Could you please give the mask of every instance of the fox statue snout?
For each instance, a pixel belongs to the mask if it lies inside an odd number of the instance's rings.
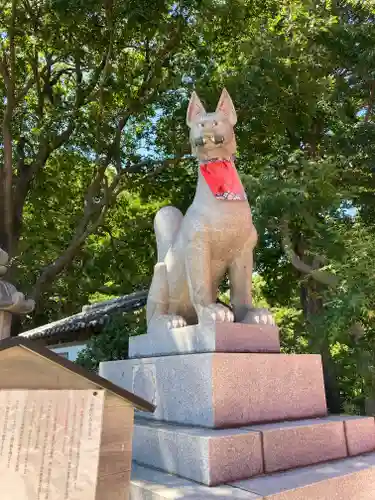
[[[225,140],[224,136],[220,135],[214,135],[210,134],[212,135],[205,135],[201,137],[196,138],[194,141],[194,145],[197,147],[205,146],[209,141],[216,145],[223,144]]]

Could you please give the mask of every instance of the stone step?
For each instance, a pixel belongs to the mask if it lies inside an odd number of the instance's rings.
[[[280,352],[279,330],[276,326],[256,324],[252,325],[237,323],[213,323],[204,327],[197,325],[193,325],[176,329],[155,331],[142,335],[130,337],[129,342],[129,358],[134,358],[178,354],[213,352]]]
[[[213,428],[221,428],[285,420],[319,417],[327,414],[321,359],[320,355],[310,354],[229,353],[206,353],[168,356],[105,362],[100,364],[100,375],[153,403],[157,407],[153,414],[142,414],[145,418]]]
[[[375,453],[320,464],[237,482],[216,487],[207,487],[185,479],[153,469],[133,464],[130,494],[130,500],[224,500],[228,499],[241,500],[375,500]]]
[[[331,416],[323,418],[245,427],[237,429],[207,429],[156,422],[140,419],[135,420],[133,443],[133,459],[138,463],[156,468],[209,486],[221,484],[258,475],[346,457],[375,450],[375,421],[373,417],[339,416]]]
[[[373,417],[343,416],[329,416],[324,418],[299,420],[294,422],[285,422],[251,426],[249,430],[261,432],[264,467],[264,473],[270,473],[313,464],[360,454],[375,451],[375,421]]]
[[[133,443],[133,460],[140,464],[153,467],[209,486],[245,478],[261,474],[263,470],[263,463],[261,439],[259,432],[235,429],[227,430],[207,429],[163,424],[155,422],[141,422],[137,420],[134,426]]]
[[[247,492],[232,486],[219,486],[211,488],[155,469],[141,466],[133,462],[130,486],[130,500],[216,500],[261,500],[261,496]]]

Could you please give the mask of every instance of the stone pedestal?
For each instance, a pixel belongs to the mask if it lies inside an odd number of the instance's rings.
[[[375,452],[357,457],[353,457],[278,473],[263,475],[249,479],[215,487],[208,487],[192,481],[151,468],[146,467],[133,463],[130,498],[136,500],[264,500],[374,500],[375,468]]]
[[[313,488],[311,496],[294,497],[295,481],[289,492],[271,484],[276,473],[335,460],[339,471],[348,458],[375,451],[375,420],[371,417],[327,416],[321,360],[319,355],[288,355],[280,353],[277,327],[270,326],[233,324],[212,324],[205,332],[197,326],[176,329],[158,336],[153,333],[130,340],[130,352],[133,359],[101,363],[100,375],[148,400],[157,406],[154,415],[138,413],[134,428],[133,457],[137,464],[132,490],[132,499],[167,498],[210,498],[215,491],[216,498],[268,498],[276,500],[321,498],[313,495],[324,490],[321,484]],[[175,477],[176,496],[171,485],[163,497],[157,484],[148,485],[144,480],[148,473],[164,483],[170,483],[169,477]],[[338,472],[330,497],[346,483]],[[252,491],[252,481],[259,481],[266,477],[268,482],[257,491]],[[311,491],[304,474],[302,484],[304,493]],[[233,482],[242,480],[241,493]],[[375,478],[371,463],[365,469]],[[351,479],[350,488],[361,479]],[[263,491],[272,491],[271,495],[263,495]],[[198,487],[197,482],[210,488]]]
[[[162,330],[129,338],[129,358],[135,358],[162,355],[214,352],[280,352],[280,345],[278,331],[276,327],[268,325],[248,325],[237,323],[213,323],[203,328],[198,325],[193,325],[182,328],[174,328],[168,331]]]
[[[100,374],[104,377],[156,404],[156,409],[151,418],[170,422],[216,428],[239,426],[255,423],[326,416],[327,412],[320,355],[300,355],[245,353],[198,353],[188,355],[156,357],[101,363]],[[143,414],[147,418],[151,417],[147,414]]]

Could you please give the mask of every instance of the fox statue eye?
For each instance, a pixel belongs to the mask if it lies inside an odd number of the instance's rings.
[[[219,124],[218,123],[217,121],[213,121],[212,125],[215,127]]]
[[[204,126],[204,123],[201,122],[197,125],[201,128],[205,127]]]

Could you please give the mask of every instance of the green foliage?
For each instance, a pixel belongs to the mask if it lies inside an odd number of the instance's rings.
[[[96,234],[89,236],[83,249],[79,252],[70,266],[56,280],[50,293],[46,295],[32,321],[41,324],[76,313],[84,305],[92,301],[93,294],[100,293],[109,297],[130,293],[135,290],[148,287],[152,273],[156,249],[153,232],[153,217],[158,208],[167,201],[150,198],[142,200],[140,189],[133,187],[118,196],[116,205],[112,209],[110,215]],[[40,270],[52,260],[59,257],[61,250],[69,240],[71,233],[81,214],[81,206],[90,171],[87,167],[88,161],[75,153],[67,154],[60,154],[47,165],[35,186],[25,207],[23,237],[19,245],[20,253],[16,260],[17,277],[21,289],[26,290],[34,284]]]
[[[267,285],[265,281],[258,273],[253,276],[252,292],[253,306],[259,308],[265,308],[270,310],[274,317],[280,333],[280,340],[282,352],[291,353],[304,353],[308,352],[308,343],[303,326],[303,315],[298,300],[294,300],[289,306],[285,306],[279,305],[272,307],[268,301],[265,292],[267,289]],[[219,299],[228,305],[230,302],[230,295],[227,282],[223,282],[223,287],[224,291],[219,294]]]
[[[270,310],[274,317],[279,330],[281,348],[282,352],[291,353],[303,353],[308,352],[307,342],[303,327],[303,315],[298,300],[291,301],[289,306],[279,305],[272,307],[266,298],[267,284],[264,279],[257,273],[253,278],[253,303],[254,307],[266,308]]]
[[[155,135],[155,119],[170,95],[180,89],[185,78],[196,72],[201,64],[197,57],[198,49],[204,58],[205,49],[199,49],[200,27],[217,3],[213,0],[175,3],[167,0],[159,0],[150,5],[138,2],[62,1],[20,2],[4,1],[0,12],[1,50],[0,113],[3,120],[0,154],[0,245],[10,252],[12,259],[10,278],[37,300],[37,309],[32,322],[39,324],[71,312],[84,304],[97,287],[108,288],[108,293],[125,293],[149,280],[154,245],[150,245],[152,216],[158,207],[170,199],[185,207],[190,183],[178,184],[175,179],[186,174],[182,166],[176,166],[174,174],[155,177],[168,164]],[[183,152],[183,144],[173,143],[173,156]],[[114,263],[113,251],[119,256]],[[100,272],[103,281],[98,285]],[[113,277],[119,269],[118,279]]]
[[[260,236],[256,256],[257,270],[265,281],[263,292],[283,329],[282,344],[287,352],[322,352],[327,377],[331,379],[329,390],[344,402],[363,411],[365,397],[374,392],[372,363],[368,362],[368,353],[372,351],[373,274],[372,270],[374,239],[374,124],[373,119],[375,62],[373,49],[375,38],[373,2],[332,2],[282,1],[277,4],[267,5],[251,18],[244,16],[230,43],[224,44],[218,33],[226,24],[220,20],[206,28],[206,32],[217,34],[217,44],[212,44],[211,72],[199,80],[198,92],[213,107],[219,87],[224,83],[233,95],[240,117],[237,132],[239,150],[238,163],[252,206],[254,218]],[[338,284],[328,288],[306,275],[286,251],[286,239],[290,244],[290,249],[296,258],[311,269],[317,268],[334,277]],[[364,335],[360,342],[352,337],[352,325],[359,321],[364,327]],[[249,12],[250,8],[245,1],[243,8]],[[340,410],[336,399],[335,412]]]
[[[75,312],[95,296],[115,296],[149,286],[156,252],[151,219],[159,207],[170,202],[185,211],[192,198],[197,175],[195,162],[187,158],[166,168],[157,162],[188,152],[185,113],[190,91],[195,88],[208,108],[214,108],[222,87],[226,85],[238,110],[238,167],[247,190],[259,235],[254,282],[254,304],[271,308],[281,330],[283,352],[321,352],[331,393],[340,399],[338,407],[363,412],[369,399],[375,395],[374,275],[375,221],[375,117],[375,13],[372,1],[255,0],[170,2],[159,0],[150,5],[143,2],[56,1],[52,2],[16,2],[15,17],[9,0],[0,14],[1,45],[10,65],[12,36],[16,44],[16,63],[12,74],[16,95],[30,82],[24,98],[17,102],[11,119],[14,203],[24,222],[18,228],[15,217],[15,248],[12,273],[22,290],[38,291],[38,309],[33,323],[42,323]],[[127,332],[144,328],[124,317],[93,339],[82,358],[89,368],[96,368],[99,360],[126,355]],[[0,111],[4,116],[7,106],[7,83],[0,81]],[[82,229],[85,237],[57,270],[54,264],[59,264]],[[323,273],[335,279],[330,287],[315,279]],[[223,279],[221,300],[228,301],[228,282]],[[0,246],[6,231],[0,222]],[[0,195],[0,214],[6,213],[3,200]],[[5,157],[5,148],[0,149],[1,162]],[[22,186],[28,186],[22,198]]]
[[[128,355],[128,340],[130,335],[137,335],[145,333],[145,312],[143,310],[133,313],[119,313],[112,315],[104,327],[100,334],[92,336],[87,343],[86,347],[79,353],[77,358],[76,363],[91,371],[98,371],[99,363],[103,361],[126,359]]]

